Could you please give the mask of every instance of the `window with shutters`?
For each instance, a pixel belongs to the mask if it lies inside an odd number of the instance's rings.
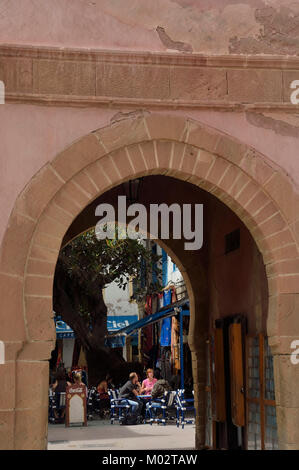
[[[276,414],[274,387],[273,360],[267,340],[267,338],[261,334],[255,337],[247,337],[247,392],[246,396],[247,408],[247,446],[249,450],[254,450],[263,449],[270,450],[278,448]]]
[[[214,421],[225,422],[226,418],[226,404],[225,381],[224,353],[223,336],[223,332],[222,328],[216,328],[211,338],[210,351],[210,358],[211,382],[212,414]]]

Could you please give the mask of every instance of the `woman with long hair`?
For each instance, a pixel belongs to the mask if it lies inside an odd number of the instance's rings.
[[[143,379],[141,390],[141,394],[150,395],[153,388],[157,380],[154,376],[154,373],[153,369],[150,368],[146,370],[147,377],[144,381]]]

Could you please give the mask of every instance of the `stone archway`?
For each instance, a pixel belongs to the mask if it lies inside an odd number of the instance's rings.
[[[98,130],[78,140],[40,170],[29,183],[18,198],[10,218],[1,249],[0,270],[0,289],[2,301],[1,333],[6,349],[6,363],[3,367],[6,388],[0,392],[4,409],[0,410],[1,422],[1,444],[5,449],[46,448],[47,422],[48,359],[53,348],[55,334],[52,313],[52,284],[56,261],[63,236],[71,222],[86,205],[100,194],[128,179],[151,174],[165,174],[190,182],[214,194],[237,214],[250,231],[263,256],[267,272],[269,292],[268,335],[274,356],[275,384],[280,448],[295,448],[299,441],[296,423],[299,412],[299,400],[294,392],[299,378],[298,368],[290,363],[291,340],[299,338],[295,309],[298,302],[299,280],[298,233],[297,209],[299,205],[299,198],[291,179],[255,150],[229,137],[190,119],[159,114],[125,120]],[[190,337],[198,374],[198,384],[203,385],[200,333],[200,316],[193,315]],[[204,423],[198,423],[197,436],[203,435]]]

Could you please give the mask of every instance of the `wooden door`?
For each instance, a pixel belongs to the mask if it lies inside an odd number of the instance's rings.
[[[245,426],[245,408],[244,385],[243,356],[242,329],[241,323],[232,323],[229,327],[229,345],[230,367],[231,397],[231,413],[232,421],[235,426]]]

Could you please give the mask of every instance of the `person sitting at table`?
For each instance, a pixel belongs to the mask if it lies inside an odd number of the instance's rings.
[[[139,400],[138,398],[140,385],[138,380],[138,376],[137,373],[133,372],[129,374],[129,379],[123,386],[120,390],[119,394],[119,398],[127,399],[129,404],[131,405],[132,414],[136,414],[138,416],[141,412],[143,405]]]
[[[81,372],[76,372],[73,377],[74,383],[75,385],[82,386],[86,386],[82,380],[82,376]]]
[[[106,380],[108,388],[109,389],[115,390],[114,389],[116,388],[113,382],[113,380],[110,374],[108,373],[106,376]]]
[[[56,409],[54,409],[54,414],[56,421],[60,420],[63,421],[65,416],[65,405],[61,405],[60,402],[60,394],[66,392],[66,387],[70,385],[71,385],[71,383],[67,381],[66,372],[64,368],[59,368],[56,374],[55,381],[52,386],[52,391],[55,392],[55,397]]]
[[[161,403],[159,400],[163,398],[165,392],[171,391],[171,388],[167,380],[161,378],[161,379],[157,380],[153,387],[151,395],[152,395],[151,406],[153,409],[153,414],[155,415],[157,410],[162,408],[161,407]],[[146,407],[148,410],[150,403],[146,403]],[[157,399],[157,401],[154,400]]]
[[[88,392],[88,391],[87,387],[83,381],[81,372],[75,372],[77,373],[73,374],[74,386],[78,386],[86,388],[85,389],[85,393],[87,398]]]
[[[150,368],[146,370],[147,377],[144,381],[143,379],[141,390],[141,394],[150,395],[154,386],[157,381],[157,378],[154,377],[154,373],[153,369]]]
[[[52,385],[52,390],[58,392],[65,392],[66,390],[66,386],[70,385],[72,384],[68,381],[67,380],[66,372],[64,368],[59,368],[56,374],[54,383]]]
[[[97,389],[100,401],[99,403],[100,415],[103,418],[105,416],[105,412],[110,409],[110,401],[108,391],[108,385],[107,380],[103,380],[98,384]]]

